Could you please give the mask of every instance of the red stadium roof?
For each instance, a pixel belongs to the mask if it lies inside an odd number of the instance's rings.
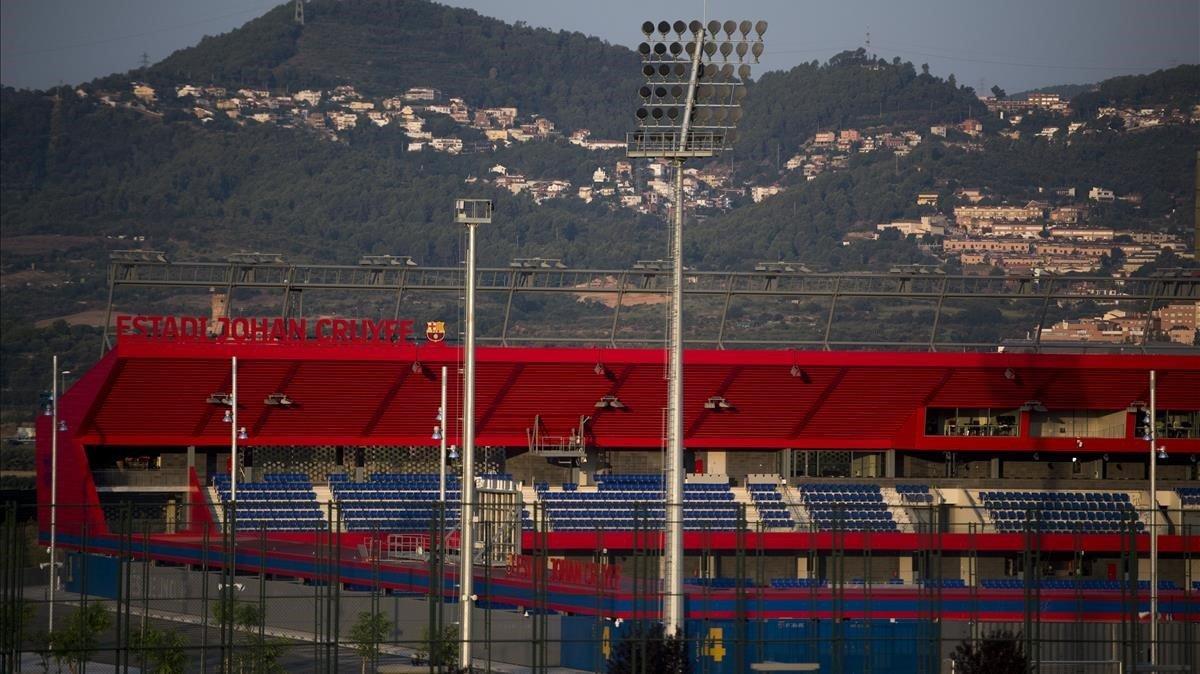
[[[987,407],[1012,410],[1033,399],[1052,410],[1123,410],[1136,401],[1149,401],[1148,370],[1158,370],[1158,409],[1200,410],[1200,357],[1169,355],[1047,355],[1019,354],[690,350],[685,357],[685,425],[689,449],[839,448],[843,449],[1143,451],[1146,443],[1132,436],[1132,414],[1125,438],[1087,438],[1082,450],[1073,438],[1031,438],[1024,414],[1021,437],[932,437],[924,435],[924,407]],[[138,446],[224,445],[229,441],[229,426],[221,421],[225,407],[205,402],[211,394],[231,390],[229,357],[239,356],[239,423],[248,429],[250,445],[428,445],[438,404],[441,365],[451,371],[450,419],[459,416],[458,348],[439,345],[365,345],[185,343],[124,339],[70,393],[71,439],[83,445]],[[665,385],[665,354],[658,349],[482,348],[478,352],[478,443],[526,447],[526,432],[540,416],[543,434],[566,435],[588,415],[589,445],[605,448],[652,448],[661,446]],[[1200,440],[1172,439],[1171,451],[1200,452]],[[288,408],[263,403],[272,393],[285,393],[295,404]],[[596,402],[604,395],[618,396],[623,409],[597,409]],[[710,396],[722,396],[733,409],[709,410],[703,405]],[[450,442],[457,441],[458,430],[451,425]]]

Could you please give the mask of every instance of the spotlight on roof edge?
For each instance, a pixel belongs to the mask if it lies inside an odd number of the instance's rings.
[[[417,262],[410,256],[395,256],[388,254],[383,255],[364,255],[359,258],[358,264],[362,266],[419,266]]]
[[[227,261],[231,263],[255,265],[260,264],[269,264],[282,265],[286,264],[282,254],[274,253],[250,252],[237,252],[229,255]]]
[[[150,262],[167,263],[168,261],[163,251],[139,249],[130,249],[126,250],[115,250],[110,252],[110,260],[116,262]]]
[[[566,266],[561,259],[535,257],[531,258],[516,258],[508,265],[513,268],[534,269],[534,268],[551,269],[566,269]]]

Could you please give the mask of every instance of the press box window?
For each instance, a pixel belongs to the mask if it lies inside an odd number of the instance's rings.
[[[1013,437],[1018,435],[1018,409],[979,408],[926,408],[926,436],[966,436]]]

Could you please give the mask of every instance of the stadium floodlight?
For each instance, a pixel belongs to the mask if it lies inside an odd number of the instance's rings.
[[[683,335],[682,331],[684,194],[683,187],[683,163],[690,158],[710,158],[730,146],[734,140],[753,60],[756,64],[764,49],[762,41],[767,22],[676,21],[643,22],[644,41],[638,45],[644,82],[637,91],[641,101],[635,112],[637,129],[627,135],[626,152],[629,158],[650,158],[671,161],[674,171],[674,204],[671,235],[672,286],[668,326],[668,411],[665,489],[666,538],[664,547],[665,591],[663,621],[666,634],[683,637],[684,624],[683,492],[684,488],[683,423]]]
[[[761,262],[755,265],[754,270],[758,272],[781,273],[811,273],[811,270],[805,265],[798,263],[779,261],[769,261],[767,262]]]
[[[209,395],[206,401],[208,404],[229,406],[231,403],[231,398],[226,392],[216,392]]]
[[[722,396],[717,395],[709,397],[704,404],[705,409],[717,411],[733,409],[733,405]]]
[[[534,258],[517,258],[510,262],[509,266],[514,268],[529,269],[534,269],[538,268],[545,269],[565,269],[566,265],[560,259],[550,258],[532,257]]]
[[[295,402],[284,393],[272,393],[267,396],[264,401],[264,405],[269,406],[291,407]]]
[[[610,394],[602,396],[595,404],[595,407],[599,409],[604,409],[608,408],[615,409],[622,409],[626,406],[621,402],[617,396]]]
[[[358,262],[359,266],[376,266],[380,267],[401,266],[412,267],[419,266],[417,262],[410,256],[395,256],[388,254],[383,255],[361,255]]]
[[[1031,411],[1041,413],[1045,413],[1047,409],[1044,404],[1037,400],[1030,400],[1020,406],[1020,411],[1027,412]]]
[[[479,225],[492,223],[493,205],[490,199],[456,199],[454,206],[455,222],[466,226],[468,231],[468,245],[465,274],[466,278],[463,377],[463,460],[460,499],[461,522],[459,544],[460,575],[463,599],[472,596],[475,531],[475,470],[474,459],[475,431],[475,333],[476,257],[476,231]],[[460,601],[460,622],[459,667],[468,670],[472,667],[472,616],[474,601]]]
[[[223,423],[232,423],[233,416],[231,410],[226,409],[222,419]]]
[[[116,262],[168,263],[164,251],[138,249],[129,249],[127,250],[115,250],[110,253],[110,261]]]
[[[244,425],[238,429],[238,440],[246,440],[249,438],[247,429]]]
[[[277,253],[247,252],[237,252],[229,255],[227,261],[231,263],[245,265],[285,265],[286,263],[282,255]]]

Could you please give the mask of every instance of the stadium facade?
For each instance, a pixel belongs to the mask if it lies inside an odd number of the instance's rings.
[[[1159,462],[1159,660],[1195,668],[1200,630],[1200,356],[1177,355],[688,350],[685,360],[687,635],[694,671],[748,671],[756,662],[815,663],[825,671],[945,671],[957,643],[1008,629],[1046,672],[1077,660],[1084,671],[1107,672],[1145,660],[1150,608],[1148,457],[1149,371],[1155,371],[1156,430],[1166,458]],[[59,399],[57,543],[72,551],[65,588],[151,611],[202,613],[203,598],[253,583],[268,617],[281,629],[297,620],[280,609],[295,587],[319,607],[366,605],[399,616],[410,604],[441,626],[459,572],[457,463],[450,461],[445,505],[438,500],[439,450],[430,429],[443,426],[450,446],[460,442],[460,353],[430,325],[427,338],[397,339],[415,332],[408,322],[246,323],[214,338],[211,327],[158,317],[120,317],[117,344]],[[480,662],[602,670],[618,644],[661,613],[664,352],[629,348],[485,347],[478,350],[477,432],[481,510],[473,562],[480,639],[472,646]],[[335,663],[349,620],[310,607],[294,629],[317,644],[313,662]],[[51,418],[38,418],[38,527],[45,540],[50,518]],[[399,619],[384,644],[399,653],[422,649],[416,626]],[[229,501],[231,430],[238,438],[238,500]],[[442,366],[451,373],[445,425],[438,420]],[[227,423],[235,357],[238,429]]]

